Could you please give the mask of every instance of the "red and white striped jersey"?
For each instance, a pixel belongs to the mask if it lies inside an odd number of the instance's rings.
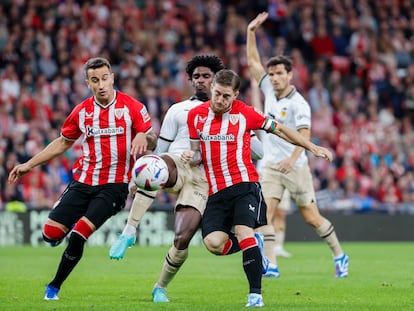
[[[190,140],[200,140],[202,159],[205,171],[209,184],[209,189],[210,195],[230,186],[243,182],[256,182],[260,179],[251,159],[250,140],[250,131],[262,128],[266,120],[263,114],[239,100],[235,100],[230,110],[222,115],[216,115],[210,108],[210,101],[204,103],[190,110],[187,121],[189,129]]]
[[[85,100],[75,107],[62,126],[61,134],[65,139],[72,140],[76,140],[82,136],[82,145],[83,155],[73,164],[73,176],[74,180],[93,186],[111,183],[128,183],[130,179],[130,169],[133,164],[133,159],[130,155],[132,140],[138,132],[146,133],[151,130],[151,120],[146,108],[143,104],[126,94],[116,91],[115,98],[108,106],[103,106],[94,100],[93,96]]]

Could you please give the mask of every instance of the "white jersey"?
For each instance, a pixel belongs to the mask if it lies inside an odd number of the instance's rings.
[[[265,97],[264,108],[264,114],[269,117],[274,119],[279,123],[296,130],[304,128],[311,129],[311,115],[310,106],[300,93],[295,88],[285,97],[278,100],[275,95],[275,92],[271,83],[268,75],[265,75],[259,85]],[[265,133],[266,134],[261,136],[263,140],[264,156],[261,161],[260,165],[270,162],[277,163],[291,156],[296,146],[275,135]],[[306,152],[302,152],[295,164],[298,168],[308,161],[307,160]]]
[[[193,97],[184,101],[173,104],[168,110],[164,118],[160,131],[158,143],[154,154],[159,154],[167,152],[180,156],[183,151],[191,150],[187,122],[187,116],[190,109],[191,109],[203,102],[198,99]]]

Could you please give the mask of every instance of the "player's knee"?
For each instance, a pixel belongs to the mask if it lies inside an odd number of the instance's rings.
[[[192,236],[189,232],[182,232],[184,233],[177,234],[175,235],[174,240],[174,245],[176,248],[181,250],[184,249],[188,248],[189,244],[191,240]]]
[[[274,235],[274,230],[273,226],[269,225],[266,225],[259,227],[255,229],[255,231],[262,234],[263,236]]]
[[[49,243],[52,242],[58,241],[64,238],[65,237],[67,232],[62,228],[56,225],[52,225],[48,223],[46,223],[45,225],[44,223],[43,231],[42,233],[44,241],[49,242]]]
[[[207,235],[204,239],[203,241],[207,249],[212,253],[217,255],[221,255],[223,250],[224,244],[222,241],[215,238],[210,235]]]

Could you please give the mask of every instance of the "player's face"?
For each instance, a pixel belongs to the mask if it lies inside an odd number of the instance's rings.
[[[286,96],[290,91],[290,81],[292,77],[292,72],[288,72],[283,64],[277,64],[279,65],[269,67],[267,71],[270,79],[270,81],[277,96],[280,97]]]
[[[110,69],[105,66],[99,68],[93,69],[89,69],[87,72],[87,78],[86,82],[89,88],[96,99],[100,104],[105,105],[109,104],[113,100],[114,94],[113,84],[114,82],[114,75],[108,70]]]
[[[238,91],[235,92],[231,86],[224,86],[217,83],[213,83],[212,86],[211,96],[210,107],[215,114],[220,114],[220,115],[224,113],[230,109],[234,100],[235,100],[238,95]]]
[[[193,72],[191,80],[192,80],[192,84],[196,92],[201,92],[206,93],[210,98],[210,91],[212,82],[214,77],[214,73],[212,72],[210,68],[201,66],[195,68],[194,72]]]

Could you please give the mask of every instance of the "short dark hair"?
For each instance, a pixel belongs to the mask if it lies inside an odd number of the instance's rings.
[[[100,68],[106,66],[111,72],[111,67],[110,63],[106,58],[100,57],[96,57],[88,60],[85,65],[85,74],[87,78],[88,76],[88,71],[89,69],[93,69]]]
[[[201,66],[204,67],[210,68],[213,73],[217,73],[219,70],[224,69],[224,66],[222,60],[218,57],[214,55],[196,55],[187,63],[186,70],[189,80],[193,79],[192,78],[193,73],[196,68]]]
[[[268,68],[274,66],[282,64],[285,68],[287,72],[291,72],[292,70],[292,61],[289,57],[281,55],[277,56],[275,56],[271,58],[267,61],[266,67]]]
[[[216,83],[225,86],[231,86],[234,91],[238,91],[240,89],[241,81],[241,80],[238,74],[232,70],[228,69],[222,69],[216,73],[214,79],[214,83]]]

